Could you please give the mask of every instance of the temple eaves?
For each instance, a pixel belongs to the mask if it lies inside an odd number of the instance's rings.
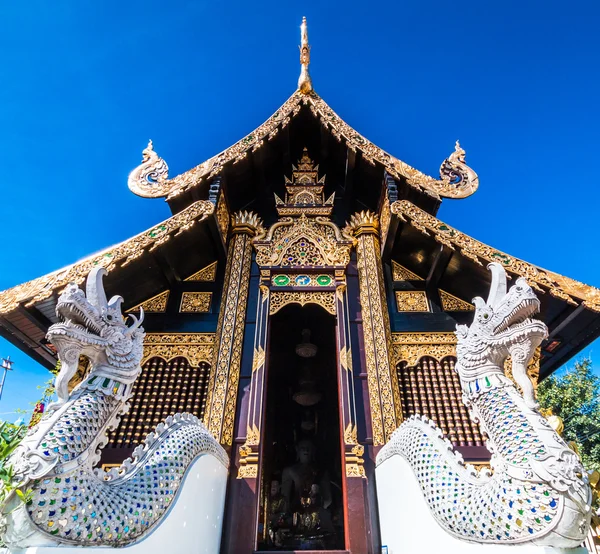
[[[110,270],[127,265],[137,259],[146,251],[151,251],[174,236],[205,220],[214,213],[215,207],[211,202],[200,200],[161,223],[127,240],[64,268],[7,290],[0,292],[0,315],[8,314],[21,306],[30,307],[50,297],[70,283],[81,284],[93,267],[102,266]],[[453,228],[405,199],[391,204],[390,209],[392,214],[421,232],[478,264],[500,262],[508,272],[526,278],[529,284],[539,292],[545,292],[571,305],[581,305],[594,312],[600,312],[600,289],[539,267],[495,249]]]
[[[255,152],[276,136],[278,132],[287,127],[292,119],[298,115],[303,106],[308,106],[314,117],[339,141],[344,141],[350,150],[360,153],[367,162],[373,165],[380,164],[389,175],[436,199],[442,197],[459,199],[472,195],[479,186],[478,175],[465,162],[465,152],[457,142],[455,150],[441,165],[439,180],[421,172],[376,146],[342,120],[314,90],[309,72],[310,50],[306,18],[303,18],[301,29],[300,60],[301,68],[297,91],[265,122],[232,146],[193,168],[173,178],[169,178],[167,164],[153,149],[151,142],[143,152],[142,163],[130,173],[127,186],[137,195],[147,198],[164,197],[168,200],[220,174],[226,165],[234,164],[246,157],[251,152]]]

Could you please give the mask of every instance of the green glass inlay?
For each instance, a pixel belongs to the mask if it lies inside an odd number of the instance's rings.
[[[277,286],[285,286],[289,285],[290,281],[290,278],[286,275],[278,275],[273,278],[273,284]]]
[[[318,275],[316,279],[317,283],[321,286],[327,286],[331,285],[332,281],[332,277],[328,275]]]

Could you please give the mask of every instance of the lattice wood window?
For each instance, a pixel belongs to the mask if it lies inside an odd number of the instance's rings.
[[[416,414],[422,414],[436,422],[446,436],[457,446],[484,446],[484,442],[477,425],[472,423],[461,399],[462,394],[458,375],[455,370],[456,357],[448,356],[439,361],[432,357],[422,357],[415,366],[409,367],[406,361],[397,364],[398,380],[401,391],[401,397],[403,412],[406,417]]]
[[[126,448],[135,446],[165,418],[179,412],[187,412],[202,418],[206,404],[210,365],[204,362],[197,366],[192,366],[185,357],[178,357],[166,362],[163,358],[153,357],[144,363],[141,373],[134,384],[132,396],[130,400],[131,410],[123,416],[117,429],[110,433],[108,447]]]

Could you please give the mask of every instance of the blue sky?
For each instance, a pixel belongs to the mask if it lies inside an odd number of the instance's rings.
[[[466,200],[444,202],[438,215],[450,224],[501,250],[593,285],[600,286],[597,222],[600,202],[597,192],[600,117],[597,26],[600,10],[598,2],[521,1],[483,2],[283,2],[49,2],[35,1],[4,3],[0,9],[4,29],[0,36],[0,129],[2,220],[0,290],[34,278],[137,233],[170,215],[164,201],[137,198],[127,190],[126,179],[150,137],[175,176],[228,146],[265,121],[295,89],[298,73],[299,23],[307,15],[312,53],[311,73],[316,91],[351,125],[381,147],[432,176],[459,138],[480,178],[480,191]],[[35,400],[48,373],[1,339],[0,358],[9,355],[16,361],[0,404],[0,417]]]

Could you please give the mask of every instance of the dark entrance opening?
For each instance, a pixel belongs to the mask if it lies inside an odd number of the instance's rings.
[[[267,362],[267,401],[265,415],[265,436],[262,458],[261,500],[258,535],[258,550],[292,551],[297,550],[335,550],[344,548],[344,510],[342,486],[341,442],[336,351],[335,318],[316,305],[299,306],[292,303],[271,317],[269,347]]]

